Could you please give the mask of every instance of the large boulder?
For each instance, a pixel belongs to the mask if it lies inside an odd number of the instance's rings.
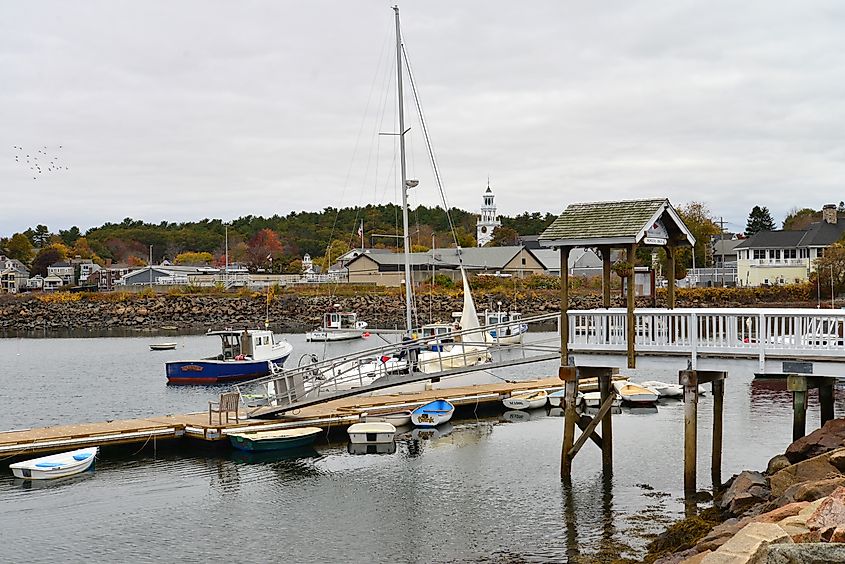
[[[819,429],[795,441],[787,448],[785,455],[789,460],[793,464],[825,453],[840,448],[845,447],[845,418],[831,420]]]
[[[807,502],[814,501],[829,495],[838,488],[845,485],[845,476],[838,477],[815,481],[800,482],[791,486],[785,491],[783,495],[776,499],[772,504],[777,506],[781,506],[795,502]]]
[[[784,543],[788,544],[793,542],[790,536],[777,524],[752,522],[747,525],[732,538],[725,543],[714,552],[708,554],[699,561],[705,564],[721,564],[729,562],[743,563],[752,562],[764,562],[765,558],[761,559],[768,545]]]
[[[739,515],[748,509],[757,504],[765,501],[769,498],[770,492],[765,476],[759,472],[747,471],[743,471],[733,480],[730,486],[722,496],[718,503],[719,508],[726,510],[735,515]]]
[[[840,545],[827,543],[816,543],[812,544],[774,544],[767,546],[761,560],[767,564],[797,564],[818,563],[841,564],[845,563],[845,552]]]
[[[807,521],[807,526],[812,530],[818,529],[824,531],[831,528],[834,529],[841,526],[845,526],[845,487],[840,487],[823,500]]]
[[[776,497],[782,496],[789,487],[802,482],[826,480],[832,478],[838,478],[843,475],[830,461],[831,455],[840,451],[833,451],[796,463],[777,472],[769,477],[769,483],[772,495]]]

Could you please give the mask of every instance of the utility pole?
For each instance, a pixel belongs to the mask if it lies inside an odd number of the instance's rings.
[[[149,271],[149,287],[152,288],[152,277],[153,255],[153,245],[151,244],[149,248],[149,261],[148,265]]]
[[[719,242],[721,253],[721,275],[722,287],[725,288],[725,270],[726,266],[725,264],[724,241],[724,222],[723,217],[720,217],[720,235]]]

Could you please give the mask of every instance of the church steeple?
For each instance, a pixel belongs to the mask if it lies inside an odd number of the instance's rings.
[[[495,196],[490,186],[489,176],[486,189],[483,195],[483,204],[481,207],[481,212],[477,224],[477,243],[479,247],[483,246],[492,239],[493,230],[501,225],[496,213]]]

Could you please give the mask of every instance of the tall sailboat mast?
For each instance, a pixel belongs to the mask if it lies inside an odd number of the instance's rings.
[[[400,27],[399,10],[398,5],[393,7],[395,14],[396,34],[398,111],[399,117],[400,163],[401,174],[403,229],[403,237],[405,276],[406,328],[410,334],[412,327],[412,282],[410,259],[409,226],[407,192],[408,188],[416,185],[416,181],[408,181],[406,173],[405,148],[405,131],[403,97],[402,64],[402,43]]]

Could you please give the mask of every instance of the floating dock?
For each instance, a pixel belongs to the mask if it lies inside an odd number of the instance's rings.
[[[0,432],[0,458],[5,459],[25,455],[93,446],[104,446],[137,443],[155,443],[160,440],[188,438],[212,443],[226,439],[229,432],[259,431],[306,426],[318,426],[325,429],[347,426],[359,420],[363,412],[391,409],[412,409],[435,399],[447,399],[458,407],[496,403],[516,392],[539,389],[555,390],[563,387],[561,379],[555,378],[436,389],[410,393],[369,396],[353,396],[307,407],[275,419],[239,419],[236,423],[232,414],[228,423],[218,424],[218,414],[214,413],[210,423],[208,411],[179,415],[153,416],[145,418],[65,425],[33,429],[23,429]],[[247,417],[243,411],[240,417]]]

